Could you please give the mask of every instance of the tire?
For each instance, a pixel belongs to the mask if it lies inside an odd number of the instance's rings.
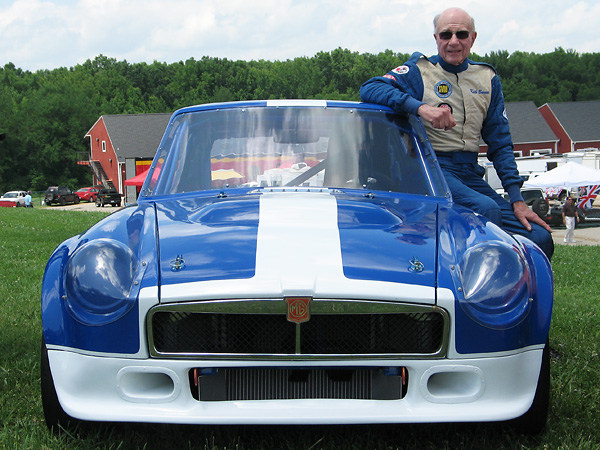
[[[542,432],[546,425],[549,408],[550,398],[550,388],[551,384],[550,375],[550,357],[549,342],[547,341],[543,351],[543,355],[538,382],[535,395],[531,407],[525,414],[518,418],[511,421],[510,425],[519,433],[529,435],[536,435]]]
[[[80,198],[77,196],[75,196],[74,200],[74,204],[78,204],[80,202]]]
[[[99,207],[103,206],[101,204],[101,201],[98,197],[95,202],[96,207]]]
[[[51,372],[48,355],[48,351],[45,342],[44,338],[42,335],[41,354],[41,395],[45,421],[48,429],[55,434],[59,434],[62,430],[73,431],[80,425],[81,421],[73,418],[64,411],[58,399]]]
[[[62,197],[59,202],[61,206],[65,206],[66,205],[66,201],[64,197]]]
[[[534,201],[532,205],[532,209],[540,218],[544,219],[547,217],[549,210],[549,205],[548,203],[545,199],[539,198]]]

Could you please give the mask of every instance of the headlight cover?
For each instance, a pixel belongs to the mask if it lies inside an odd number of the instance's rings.
[[[524,256],[518,246],[503,242],[484,242],[476,245],[466,250],[459,265],[461,286],[458,291],[463,293],[459,298],[461,307],[469,317],[478,323],[486,327],[498,330],[512,328],[523,321],[531,308],[531,286],[530,273]]]
[[[75,251],[68,262],[65,282],[66,294],[64,298],[68,311],[79,321],[88,325],[103,325],[113,322],[127,313],[135,304],[137,293],[135,286],[139,284],[136,280],[136,271],[138,267],[137,259],[129,247],[118,241],[110,239],[97,239],[86,243]]]

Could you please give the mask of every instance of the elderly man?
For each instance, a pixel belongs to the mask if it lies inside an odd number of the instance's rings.
[[[489,65],[472,61],[468,57],[477,35],[473,18],[461,8],[449,8],[434,18],[434,33],[438,54],[429,58],[415,52],[406,63],[381,77],[375,77],[363,84],[360,93],[363,101],[386,105],[400,112],[412,113],[421,117],[455,202],[474,210],[511,233],[520,234],[534,241],[550,259],[554,250],[550,227],[526,205],[520,191],[522,180],[518,172],[513,152],[513,145],[505,110],[501,83],[494,69]],[[511,203],[503,199],[483,178],[485,171],[477,161],[481,137],[488,144],[487,158],[492,161]]]

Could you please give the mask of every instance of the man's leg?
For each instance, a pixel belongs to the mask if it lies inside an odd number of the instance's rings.
[[[565,217],[566,225],[566,231],[564,241],[566,243],[574,243],[574,241],[575,218],[573,217],[567,216]]]
[[[468,208],[484,216],[489,220],[499,226],[501,226],[502,220],[502,212],[496,201],[489,196],[474,189],[480,187],[478,183],[470,183],[467,178],[470,174],[472,164],[465,165],[464,170],[460,171],[460,164],[456,164],[450,171],[444,164],[440,164],[455,203]],[[486,184],[485,181],[480,178],[478,179]],[[490,190],[494,193],[490,186]]]
[[[539,246],[546,255],[550,259],[554,251],[554,244],[551,233],[539,225],[531,222],[532,230],[528,232],[514,214],[511,204],[496,192],[481,176],[482,167],[476,164],[462,164],[451,161],[440,160],[440,164],[453,197],[456,203],[467,207],[485,216],[489,220],[502,228],[509,233],[521,235],[529,239]]]
[[[505,199],[500,199],[506,204],[501,206],[502,214],[502,228],[509,233],[523,236],[529,239],[539,246],[550,260],[554,251],[554,244],[552,234],[538,224],[530,222],[532,229],[531,231],[527,231],[516,217],[514,214],[512,207]]]

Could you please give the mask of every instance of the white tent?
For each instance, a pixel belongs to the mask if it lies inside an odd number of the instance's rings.
[[[537,188],[560,187],[567,188],[585,186],[600,185],[600,170],[595,170],[581,164],[572,161],[567,163],[528,180],[523,185],[523,187],[532,188]]]

